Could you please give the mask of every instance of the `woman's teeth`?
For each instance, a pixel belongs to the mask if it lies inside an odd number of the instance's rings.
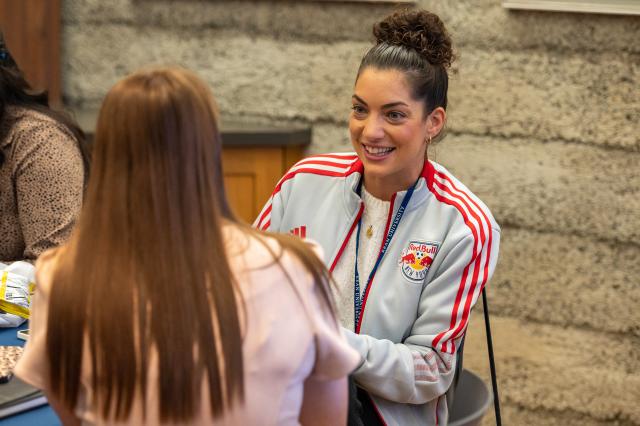
[[[364,145],[363,145],[366,152],[373,155],[382,156],[390,152],[395,148],[391,147],[375,147]]]

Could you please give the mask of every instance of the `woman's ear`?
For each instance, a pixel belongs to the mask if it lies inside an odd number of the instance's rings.
[[[441,107],[436,107],[428,116],[426,122],[426,130],[428,138],[432,139],[436,137],[442,130],[446,121],[446,111]]]

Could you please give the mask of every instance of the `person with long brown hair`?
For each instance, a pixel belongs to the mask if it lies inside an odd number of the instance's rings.
[[[68,244],[44,254],[37,263],[37,289],[32,310],[31,336],[15,372],[20,378],[45,390],[50,402],[65,423],[128,424],[192,423],[197,424],[344,424],[346,417],[347,392],[346,377],[359,361],[359,356],[347,345],[334,318],[326,269],[307,243],[295,238],[257,232],[235,220],[224,197],[221,167],[221,147],[217,109],[209,87],[192,73],[179,67],[138,71],[117,83],[105,97],[97,122],[92,174],[78,227]]]

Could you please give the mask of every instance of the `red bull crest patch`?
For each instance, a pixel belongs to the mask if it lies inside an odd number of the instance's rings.
[[[408,245],[402,252],[398,263],[401,268],[403,276],[411,282],[416,283],[421,283],[424,279],[428,271],[439,248],[439,244],[434,242],[410,241]]]

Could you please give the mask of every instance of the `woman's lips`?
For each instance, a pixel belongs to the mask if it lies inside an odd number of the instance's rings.
[[[373,160],[381,160],[386,158],[390,156],[390,155],[395,149],[394,147],[376,146],[361,144],[366,157]]]

